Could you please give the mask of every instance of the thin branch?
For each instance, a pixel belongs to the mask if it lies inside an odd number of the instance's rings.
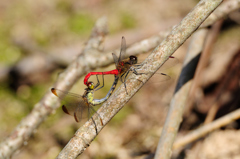
[[[185,104],[186,104],[188,95],[192,82],[191,83],[198,61],[201,50],[198,50],[199,52],[195,52],[195,50],[193,50],[193,57],[190,62],[189,59],[186,59],[188,62],[183,68],[173,97],[170,104],[170,107],[163,129],[155,155],[155,159],[167,159],[171,157],[172,151],[172,146],[179,128],[181,122]],[[213,10],[215,10],[222,1],[218,1],[214,0],[210,1],[204,1],[204,0],[199,2],[197,6],[193,9],[198,11],[202,9],[202,11],[205,12],[205,19]],[[203,44],[205,38],[201,38]],[[201,49],[203,45],[199,45]],[[202,8],[200,7],[205,6]],[[194,67],[191,66],[194,65]],[[196,15],[199,13],[195,14]]]
[[[205,41],[209,44],[206,44],[206,49],[204,49],[203,53],[204,55],[204,52],[208,52],[209,56],[210,56],[211,53],[215,42],[216,42],[217,38],[218,34],[219,35],[221,27],[223,23],[223,20],[219,20],[213,25],[212,29],[212,33],[209,34],[209,39]],[[211,107],[204,122],[204,124],[205,124],[209,123],[213,121],[220,107],[219,107],[220,105],[216,103],[216,104],[208,107]],[[192,100],[196,97],[196,93],[199,91],[195,91],[198,90],[200,90],[202,93],[203,95],[203,91],[204,90],[200,89],[200,81],[193,81],[196,82],[195,87],[195,88],[196,90],[192,92],[193,93]],[[202,60],[206,60],[205,67],[209,58],[204,57],[206,58]],[[203,70],[200,71],[200,75],[199,78],[202,74]],[[189,106],[193,106],[193,104]],[[193,87],[192,91],[194,89]],[[200,100],[198,99],[197,99],[198,101]],[[199,108],[199,106],[196,107]]]
[[[212,25],[212,24],[225,17],[231,12],[236,10],[240,8],[240,0],[226,0],[212,13],[200,27],[207,27]]]
[[[211,123],[205,125],[191,132],[187,135],[186,136],[179,139],[174,143],[173,149],[177,149],[186,145],[202,137],[215,130],[227,125],[228,124],[240,118],[240,109],[238,109],[216,120]]]
[[[221,0],[203,0],[182,20],[180,24],[173,29],[171,33],[165,39],[148,57],[144,62],[142,69],[146,69],[147,72],[155,72],[168,60],[169,56],[173,54],[186,40],[201,24],[221,2]],[[96,124],[96,127],[99,132],[111,119],[131,98],[143,85],[153,74],[148,73],[140,76],[132,75],[129,79],[134,78],[138,80],[128,80],[126,83],[128,91],[128,96],[126,93],[123,85],[121,85],[115,93],[110,97],[108,101],[104,103],[102,107],[98,111],[98,113],[101,117],[103,122],[103,126],[101,125],[97,115],[95,114],[93,118]],[[72,139],[68,143],[60,153],[57,158],[59,159],[66,158],[75,158],[83,152],[90,144],[96,136],[95,126],[92,122],[92,120],[89,120],[77,131]]]
[[[182,119],[182,116],[185,104],[186,104],[189,91],[191,87],[193,77],[203,48],[208,31],[208,29],[200,29],[194,33],[184,62],[183,68],[176,87],[175,95],[174,95],[170,104],[170,109],[162,132],[157,151],[158,151],[158,154],[161,154],[160,158],[163,158],[171,156],[171,148],[173,143],[180,123]],[[168,136],[171,135],[170,137]]]
[[[216,40],[218,35],[223,21],[221,20],[217,22],[216,22],[210,30],[210,33],[209,33],[207,38],[206,39],[205,45],[201,55],[201,57],[198,65],[194,76],[194,81],[193,81],[189,95],[189,99],[187,104],[188,104],[186,115],[187,116],[189,115],[192,109],[194,102],[196,98],[196,92],[200,92],[202,90],[199,90],[200,81],[203,79],[201,78],[202,72],[207,65],[212,51],[213,45],[213,44]]]

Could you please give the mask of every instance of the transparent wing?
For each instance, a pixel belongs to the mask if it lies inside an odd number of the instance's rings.
[[[165,83],[166,82],[173,82],[173,78],[174,79],[176,78],[176,74],[175,73],[176,67],[179,63],[179,59],[173,56],[170,56],[169,58],[164,65],[160,67],[160,68],[150,80],[149,79],[148,85],[154,85],[156,88],[161,85]],[[145,72],[147,71],[142,71]]]
[[[148,83],[149,84],[154,84],[158,83],[161,84],[163,82],[171,80],[172,72],[172,68],[179,63],[179,60],[176,58],[172,56],[170,56],[166,63],[156,72],[155,73],[153,77],[152,76]],[[148,70],[147,68],[143,69],[140,67],[143,63],[140,62],[140,64],[137,64],[132,67],[131,70],[135,70],[137,74],[151,74],[151,72],[146,71]],[[131,73],[135,72],[133,71],[129,72]],[[123,78],[126,79],[126,77]],[[151,65],[150,66],[151,68]]]
[[[121,48],[119,57],[118,62],[123,61],[121,60],[125,59],[126,49],[126,41],[124,36],[122,36]]]
[[[87,110],[86,108],[88,107],[88,104],[82,96],[74,93],[72,93],[65,91],[53,88],[51,90],[53,94],[60,98],[61,100],[62,106],[62,110],[67,114],[74,116],[75,120],[78,122],[80,122],[82,118],[85,118],[84,114],[88,114],[83,112]]]
[[[115,63],[116,68],[117,68],[119,61],[118,60],[118,56],[117,58],[116,54],[112,53],[113,58]]]
[[[169,56],[168,60],[161,66],[159,70],[164,71],[169,70],[175,66],[179,64],[179,59],[173,56]],[[147,63],[142,61],[146,60],[144,59],[147,58],[148,54],[144,54],[146,55],[142,55],[138,57],[138,63],[132,67],[136,68],[141,65],[145,63],[146,65]],[[151,64],[150,67],[152,67]]]
[[[155,83],[161,82],[164,82],[172,79],[171,78],[169,75],[168,75],[164,73],[157,71],[153,77],[152,76],[152,80],[149,81]]]
[[[102,118],[101,117],[95,110],[91,105],[88,109],[89,109],[88,114],[88,118],[90,119],[93,115],[94,114],[96,113],[99,119],[97,119],[101,121],[101,125],[103,125]],[[94,120],[94,122],[95,122],[95,121]]]
[[[80,122],[82,119],[88,117],[86,116],[87,112],[86,113],[88,106],[86,105],[84,106],[78,106],[74,112],[74,117],[76,122]]]
[[[179,64],[179,59],[178,58],[173,56],[169,56],[169,58],[168,59],[160,69],[160,70],[165,71],[169,70]]]

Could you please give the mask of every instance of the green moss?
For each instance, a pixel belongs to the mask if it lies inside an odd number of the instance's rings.
[[[89,34],[91,30],[94,25],[94,20],[90,15],[84,14],[76,14],[69,18],[68,26],[71,31],[76,33],[79,34]]]
[[[6,127],[4,128],[8,129],[7,124],[7,123],[11,122],[12,125],[16,124],[25,116],[29,113],[26,108],[26,103],[23,102],[17,99],[16,96],[15,92],[12,91],[6,86],[7,85],[2,83],[0,86],[0,99],[1,101],[0,106],[2,110],[2,111],[0,114],[0,120],[1,120],[0,124],[0,128]]]
[[[40,84],[36,84],[30,87],[31,89],[31,96],[30,96],[28,100],[27,98],[28,103],[32,106],[34,106],[34,104],[35,104],[39,101],[40,101],[43,96],[46,92],[46,91],[50,91],[50,89],[48,90],[49,87],[46,85]]]
[[[133,15],[127,12],[125,12],[121,11],[115,19],[114,17],[115,21],[111,21],[109,22],[110,26],[108,27],[111,29],[109,29],[111,33],[116,33],[122,30],[128,29],[132,29],[136,27],[137,25],[137,21]]]
[[[35,26],[35,29],[34,27],[32,33],[33,37],[38,44],[42,46],[45,46],[49,44],[50,38],[48,33],[47,33],[41,28],[37,26]]]
[[[11,44],[10,33],[11,26],[7,24],[0,22],[0,54],[0,62],[3,64],[10,65],[18,60],[21,54],[20,55],[20,50],[16,47]]]
[[[120,18],[123,30],[124,29],[129,29],[137,27],[136,26],[137,21],[136,20],[130,13],[128,13],[125,12],[121,14]]]
[[[4,38],[2,41],[0,38],[1,43],[0,44],[0,53],[1,51],[0,58],[0,62],[5,64],[7,65],[11,65],[11,64],[16,62],[19,58],[21,54],[19,49],[9,44],[8,42],[4,41]]]

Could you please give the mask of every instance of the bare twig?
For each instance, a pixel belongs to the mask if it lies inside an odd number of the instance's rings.
[[[181,23],[172,30],[171,34],[167,36],[163,42],[154,50],[144,62],[142,69],[146,69],[148,73],[149,72],[154,72],[158,70],[175,50],[182,45],[182,44],[199,26],[209,15],[221,2],[220,0],[214,0],[210,1],[208,0],[204,0],[199,3],[182,21]],[[106,103],[98,110],[98,114],[102,117],[104,125],[106,125],[115,114],[123,107],[125,103],[129,101],[131,98],[143,85],[153,74],[144,75],[140,76],[132,75],[129,79],[135,78],[139,80],[127,80],[127,84],[129,92],[127,96],[123,85],[121,85],[117,91],[112,95]],[[91,120],[90,120],[82,126],[75,134],[74,136],[60,153],[57,158],[75,158],[82,153],[91,142],[96,136],[95,127]],[[101,126],[100,122],[97,115],[94,115],[93,117],[97,124],[97,130],[100,131],[104,126]],[[143,81],[143,83],[138,81]]]
[[[234,89],[234,83],[235,83],[235,87],[236,89],[240,87],[239,86],[237,83],[239,82],[240,75],[239,73],[240,63],[240,56],[234,56],[230,65],[230,67],[227,67],[227,73],[224,75],[225,77],[221,79],[221,83],[219,85],[215,98],[214,98],[208,102],[202,102],[201,106],[203,106],[205,104],[211,105],[204,123],[205,124],[209,123],[214,120],[215,117],[219,109],[226,103],[228,103],[231,98],[234,98],[235,95],[232,94],[236,94],[235,93],[229,93],[231,92],[235,92],[232,90],[228,88],[231,87],[229,88],[233,87]],[[226,93],[227,92],[232,95],[229,95],[229,97],[224,97],[224,93],[225,95]],[[228,86],[230,82],[232,86]],[[235,79],[234,77],[236,77],[236,80]],[[200,107],[199,105],[198,108]],[[235,80],[236,82],[234,82]],[[238,96],[239,98],[239,95]]]
[[[227,0],[225,1],[212,13],[200,27],[204,27],[203,28],[211,25],[216,22],[220,19],[221,19],[225,17],[230,13],[229,11],[231,10],[231,12],[238,9],[240,8],[240,0]]]
[[[184,137],[181,138],[174,143],[173,149],[177,149],[186,145],[204,136],[210,132],[211,132],[222,127],[223,126],[225,126],[230,123],[240,118],[240,109],[238,109],[216,120],[211,123],[205,125],[193,131]]]
[[[217,103],[212,104],[207,114],[207,117],[205,118],[204,125],[205,125],[212,122],[215,118],[218,111],[220,107],[220,104],[216,102]]]
[[[59,107],[59,102],[57,98],[50,93],[50,88],[40,102],[35,105],[34,108],[30,114],[22,120],[16,128],[9,137],[2,142],[0,146],[0,158],[8,158],[18,149],[22,146],[25,141],[27,141],[34,131],[44,120],[44,119],[50,115],[52,111],[53,111]],[[76,59],[76,61],[71,64],[59,77],[57,81],[53,86],[65,90],[69,90],[81,75],[85,74],[85,71],[90,69],[89,62],[94,60],[86,58],[95,53],[94,50],[98,49],[102,42],[107,32],[107,22],[106,18],[100,18],[96,23],[95,27],[93,30],[91,37],[85,47],[83,54]],[[87,56],[85,57],[86,52]],[[108,57],[111,58],[113,57]]]
[[[188,77],[193,77],[194,70],[193,72],[191,68],[188,68],[191,63],[191,61],[195,60],[191,60],[183,69],[181,74],[173,97],[170,104],[170,108],[167,117],[166,121],[164,125],[160,140],[157,149],[155,156],[155,159],[167,159],[171,157],[172,151],[172,146],[180,124],[182,120],[182,117],[185,104],[187,100],[187,96],[186,95],[188,94],[191,83],[189,80],[192,79]],[[198,4],[193,10],[198,10],[196,11],[202,10],[203,13],[200,13],[202,15],[204,14],[205,18],[223,1],[218,1],[214,0],[210,1],[206,1],[202,0]],[[196,63],[194,63],[195,65],[196,67]]]
[[[196,32],[195,32],[193,36],[185,59],[184,62],[183,68],[176,87],[176,92],[171,102],[169,111],[159,143],[158,148],[158,153],[162,152],[162,156],[160,157],[163,158],[167,157],[171,155],[171,147],[175,137],[179,125],[181,121],[183,110],[186,103],[186,101],[191,85],[194,74],[203,48],[208,31],[208,29],[201,29]],[[172,135],[169,139],[168,135]]]
[[[221,20],[217,22],[219,23],[215,23],[211,29],[211,31],[206,40],[204,48],[201,56],[200,61],[196,70],[196,72],[194,76],[194,80],[192,85],[191,88],[189,96],[188,105],[189,105],[188,110],[186,114],[187,117],[191,111],[193,104],[195,100],[194,100],[196,96],[197,92],[202,92],[199,88],[202,72],[207,65],[209,60],[208,60],[211,54],[213,46],[213,42],[214,44],[216,40],[221,27],[223,21]],[[203,94],[201,93],[200,93],[198,94]]]

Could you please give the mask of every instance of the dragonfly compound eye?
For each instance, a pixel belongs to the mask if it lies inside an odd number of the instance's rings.
[[[92,90],[93,88],[94,90],[94,83],[92,82],[88,82],[87,87]]]
[[[133,63],[131,64],[136,64],[137,62],[137,57],[135,56],[131,56],[129,57],[131,62]]]

